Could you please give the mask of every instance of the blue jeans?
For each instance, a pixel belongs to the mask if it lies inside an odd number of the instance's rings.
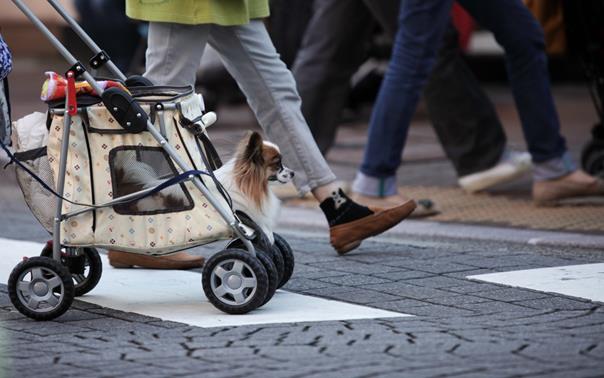
[[[402,0],[399,16],[399,28],[396,36],[390,63],[376,101],[370,123],[368,139],[363,162],[360,169],[361,173],[372,178],[392,180],[401,162],[401,157],[411,119],[416,109],[420,93],[432,69],[448,22],[453,0]],[[566,154],[565,139],[560,135],[559,121],[551,93],[542,30],[532,15],[520,0],[459,0],[460,4],[474,17],[479,24],[493,32],[498,43],[504,48],[508,74],[521,121],[525,138],[534,163],[539,164],[562,159]],[[568,173],[570,167],[559,175]]]

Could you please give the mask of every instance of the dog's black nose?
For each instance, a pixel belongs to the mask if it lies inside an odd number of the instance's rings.
[[[290,178],[293,178],[295,174],[296,173],[292,171],[291,173],[290,171]]]

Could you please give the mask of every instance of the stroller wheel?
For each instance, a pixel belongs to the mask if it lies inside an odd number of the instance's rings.
[[[271,253],[267,253],[271,258],[274,265],[276,269],[277,277],[277,288],[280,288],[279,284],[282,280],[284,273],[284,269],[285,269],[283,257],[279,250],[273,245],[270,250]],[[238,239],[234,239],[228,244],[226,248],[236,248],[244,250],[246,249],[243,243]],[[265,253],[263,248],[254,243],[256,250]],[[266,264],[264,264],[267,270]]]
[[[585,171],[592,175],[604,178],[604,141],[594,139],[587,143],[582,152],[582,158],[581,156],[582,165]]]
[[[204,265],[202,273],[202,286],[205,294],[210,302],[221,311],[231,314],[244,314],[261,306],[267,296],[269,288],[269,280],[267,272],[262,262],[256,257],[245,251],[237,249],[226,249],[212,256]]]
[[[74,298],[74,286],[71,275],[68,269],[58,262],[46,257],[32,257],[18,264],[11,273],[8,283],[8,291],[11,302],[19,312],[28,317],[37,320],[51,320],[65,313],[72,303]]]
[[[294,255],[292,249],[285,239],[280,235],[274,232],[274,238],[275,242],[274,247],[280,252],[284,262],[283,276],[278,286],[280,288],[287,283],[292,276],[295,264]]]
[[[81,255],[83,259],[83,266],[78,268],[72,265],[78,265],[76,264],[70,264],[68,255],[62,254],[61,258],[61,263],[69,269],[72,270],[71,273],[74,284],[74,293],[77,298],[89,292],[97,286],[102,274],[102,261],[98,252],[95,248],[89,247],[77,248],[79,255],[73,259],[78,259]],[[42,251],[41,256],[52,258],[52,243],[48,243]]]
[[[262,304],[263,305],[267,303],[274,295],[277,289],[279,282],[279,277],[277,269],[273,261],[271,254],[263,250],[256,248],[256,256],[261,262],[266,270],[269,282],[267,295]]]

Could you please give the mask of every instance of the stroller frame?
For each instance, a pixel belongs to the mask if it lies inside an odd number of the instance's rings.
[[[61,256],[60,231],[60,224],[64,220],[88,211],[94,211],[96,207],[78,210],[62,215],[62,208],[67,160],[66,158],[69,145],[69,134],[71,122],[71,116],[66,101],[61,152],[61,158],[59,164],[59,172],[57,184],[57,192],[61,197],[57,197],[57,209],[53,227],[53,259],[59,261]],[[90,73],[84,70],[81,64],[26,5],[20,0],[11,0],[32,22],[46,37],[72,67],[75,71],[79,69],[83,71],[78,73],[95,91],[101,97],[104,91]],[[249,253],[256,255],[254,246],[250,240],[254,238],[254,233],[249,234],[242,224],[234,215],[232,211],[224,209],[222,205],[214,198],[212,193],[204,186],[198,177],[190,176],[189,180],[195,185],[229,225],[245,246]],[[64,18],[77,34],[95,54],[95,58],[99,54],[103,54],[107,59],[107,68],[121,80],[127,80],[125,76],[102,50],[68,14],[64,8],[55,0],[46,0]],[[176,163],[181,170],[188,171],[192,169],[180,157],[159,131],[147,119],[147,130],[160,145],[163,149]],[[116,198],[112,201],[97,206],[100,207],[111,206],[129,199],[138,197],[152,190],[152,188]],[[66,97],[70,96],[68,91]]]
[[[275,235],[275,246],[267,245],[267,239],[253,222],[245,218],[241,221],[231,208],[227,209],[203,183],[199,177],[199,171],[195,171],[181,157],[148,117],[143,131],[149,132],[153,138],[184,174],[190,174],[181,182],[191,182],[202,194],[233,231],[235,239],[228,244],[227,249],[211,257],[204,267],[202,279],[203,288],[208,298],[216,307],[225,312],[235,314],[246,313],[267,302],[277,288],[283,285],[291,276],[278,271],[275,262],[280,259],[282,271],[284,258],[276,258],[276,254],[289,259],[290,270],[293,270],[293,256],[290,248],[282,237]],[[32,265],[41,266],[42,272],[47,275],[55,274],[63,283],[61,288],[70,291],[72,264],[70,258],[76,261],[86,253],[86,248],[66,247],[63,253],[61,243],[61,223],[67,219],[94,210],[141,198],[160,187],[149,188],[115,198],[109,202],[97,204],[63,213],[63,207],[70,133],[72,115],[81,110],[68,101],[71,96],[75,97],[68,85],[66,93],[65,109],[52,109],[52,114],[64,115],[57,182],[56,181],[57,207],[53,222],[52,250],[49,241],[41,257],[36,257],[25,260],[14,269],[9,280],[9,294],[13,303],[19,311],[32,318],[39,320],[49,320],[61,315],[70,307],[73,295],[66,305],[46,313],[23,309],[23,299],[11,289],[11,280],[14,287]],[[228,306],[232,304],[238,304],[236,296],[228,297],[233,299],[233,303],[215,297],[215,270],[206,270],[224,266],[225,261],[235,269],[236,264],[231,261],[241,262],[257,279],[257,286],[252,290],[266,293],[260,299],[254,297],[253,304],[246,302],[245,306]],[[102,96],[105,91],[94,78],[28,7],[22,0],[11,0],[21,11],[44,35],[71,66],[66,74],[68,80],[73,80],[77,77],[83,78],[94,90],[98,96]],[[56,0],[46,0],[95,54],[90,61],[90,65],[95,68],[105,65],[112,74],[122,81],[128,83],[128,79],[113,63],[107,53],[100,48]],[[199,127],[205,128],[215,121],[215,114],[206,112],[197,122]],[[165,110],[173,110],[177,108],[176,104],[163,104]],[[88,248],[93,250],[100,265],[100,259],[94,248]],[[244,277],[240,263],[239,267],[241,275],[238,279]],[[133,103],[138,104],[136,100],[130,97]],[[206,279],[206,273],[213,276]],[[161,127],[163,117],[159,117]],[[30,270],[33,282],[34,273]],[[47,261],[49,256],[54,261]],[[118,121],[125,129],[125,125]],[[68,278],[62,277],[68,274]]]

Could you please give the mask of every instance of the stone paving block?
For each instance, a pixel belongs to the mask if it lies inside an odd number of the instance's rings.
[[[413,279],[406,280],[405,283],[424,287],[437,288],[457,287],[467,285],[474,285],[475,283],[471,281],[467,280],[453,278],[441,276],[437,276],[433,277]]]
[[[343,301],[348,302],[360,304],[375,303],[381,303],[387,301],[392,301],[400,298],[401,297],[382,292],[378,292],[370,290],[366,290],[358,288],[351,291],[347,291],[339,293],[333,295],[332,298]]]
[[[442,288],[444,290],[460,294],[472,294],[483,291],[498,290],[506,286],[494,284],[486,283],[480,281],[470,280],[475,285],[465,285],[452,287]]]
[[[46,336],[50,335],[71,334],[88,331],[87,329],[80,327],[75,324],[64,324],[52,321],[46,322],[37,322],[23,316],[22,318],[8,321],[3,321],[0,326],[9,330],[26,332],[35,335]]]
[[[464,264],[445,262],[442,263],[429,261],[406,260],[401,262],[395,261],[384,262],[384,264],[389,266],[406,268],[406,269],[422,271],[432,273],[441,274],[457,272],[468,271],[476,269],[475,267]]]
[[[117,330],[122,331],[135,330],[142,332],[146,331],[151,332],[161,330],[161,328],[147,324],[136,322],[132,322],[115,318],[110,318],[107,317],[99,319],[87,320],[73,321],[68,324],[79,327],[86,330],[93,329],[91,330],[110,331],[114,332]]]
[[[477,275],[494,273],[495,271],[492,269],[480,268],[482,269],[477,269],[465,271],[447,273],[443,274],[445,276],[464,279],[467,277]],[[476,282],[478,281],[472,280],[472,282]]]
[[[371,275],[380,278],[382,278],[394,281],[399,281],[411,279],[430,277],[434,277],[436,275],[433,273],[424,272],[412,270],[402,270],[398,271],[383,273],[375,273]]]
[[[339,287],[341,285],[335,285],[331,283],[315,279],[302,278],[294,277],[292,277],[286,284],[282,289],[293,291],[305,291],[315,289]]]
[[[417,299],[422,299],[442,297],[447,297],[451,295],[450,293],[442,290],[432,288],[424,287],[397,282],[396,283],[373,285],[366,285],[365,288],[402,297]]]
[[[492,302],[486,302],[467,304],[461,304],[458,306],[478,313],[489,314],[497,313],[510,312],[517,314],[526,313],[534,311],[533,309],[510,303],[503,302],[497,301]]]
[[[523,301],[527,300],[547,298],[552,295],[542,292],[538,292],[524,289],[510,288],[499,288],[501,289],[489,290],[483,290],[476,292],[472,293],[473,296],[481,297],[501,301],[510,302]]]
[[[313,263],[309,265],[321,268],[332,270],[349,273],[360,274],[370,274],[401,270],[393,267],[388,266],[380,264],[370,264],[357,262],[346,260],[341,257],[336,261],[325,262],[317,263]]]
[[[426,300],[434,304],[446,305],[450,306],[467,305],[476,303],[491,302],[493,301],[490,299],[484,298],[468,295],[462,295],[452,294],[451,296],[443,297],[433,298]]]
[[[120,319],[126,320],[130,322],[154,322],[162,320],[155,317],[146,316],[134,313],[121,311],[108,308],[93,308],[88,310],[88,312],[93,314],[104,315],[115,318]]]
[[[54,320],[59,323],[65,323],[79,320],[83,320],[98,319],[104,317],[102,315],[88,311],[84,311],[76,309],[70,308],[67,312],[60,317]]]
[[[472,311],[465,309],[448,306],[434,305],[427,305],[429,306],[412,307],[407,310],[407,313],[414,315],[422,316],[439,317],[445,317],[453,315],[469,315],[473,313]]]
[[[20,314],[20,313],[15,310],[11,311],[0,311],[0,324],[3,320],[4,321],[19,319],[23,319],[23,315]],[[1,328],[1,323],[0,326]]]
[[[579,301],[577,300],[561,297],[550,296],[540,299],[524,300],[515,302],[517,304],[537,309],[566,310],[585,310],[593,308],[596,304],[592,302]]]
[[[353,275],[338,276],[323,278],[318,279],[318,281],[324,282],[341,286],[359,286],[373,284],[389,283],[393,281],[392,280],[366,275],[357,274]]]
[[[407,309],[413,307],[428,306],[431,304],[426,302],[413,299],[403,299],[399,300],[384,302],[377,302],[373,304],[380,308],[399,312],[406,313]]]

